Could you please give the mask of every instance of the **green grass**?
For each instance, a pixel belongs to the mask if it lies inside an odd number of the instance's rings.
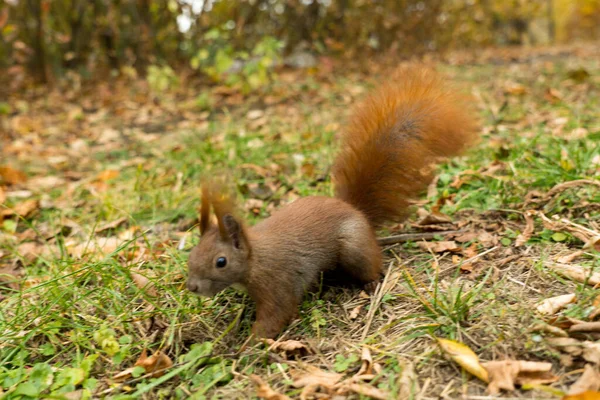
[[[117,122],[109,113],[99,125],[120,124],[127,139],[103,146],[82,133],[91,149],[66,161],[66,167],[48,167],[44,158],[7,156],[8,164],[28,172],[31,177],[75,171],[85,180],[46,191],[27,186],[33,197],[53,204],[27,220],[5,220],[0,235],[0,267],[13,266],[24,274],[16,287],[0,283],[0,397],[5,398],[64,398],[66,392],[88,397],[183,398],[252,398],[254,391],[247,377],[253,372],[292,397],[301,391],[290,386],[287,371],[296,364],[271,355],[264,346],[242,346],[249,334],[254,306],[247,296],[228,289],[212,299],[198,299],[185,291],[186,254],[197,241],[196,231],[189,230],[197,211],[201,178],[219,171],[229,171],[240,195],[242,209],[250,224],[265,217],[275,207],[298,196],[333,193],[327,172],[335,153],[335,136],[347,115],[347,99],[356,87],[370,87],[377,77],[359,81],[344,76],[332,84],[310,77],[276,84],[271,93],[289,98],[288,102],[265,108],[266,122],[259,126],[245,115],[255,105],[226,108],[212,115],[205,128],[175,128],[159,135],[143,136],[129,119]],[[306,296],[299,317],[283,335],[311,343],[318,351],[303,361],[350,376],[359,369],[362,344],[367,345],[382,368],[375,385],[395,395],[401,390],[398,378],[412,365],[420,381],[432,377],[423,395],[438,396],[451,381],[450,397],[458,396],[467,382],[469,394],[483,394],[484,385],[468,378],[442,357],[431,338],[437,336],[459,340],[472,347],[482,359],[497,359],[499,355],[557,361],[557,355],[526,330],[539,319],[531,305],[552,295],[576,292],[579,300],[564,315],[585,319],[595,292],[589,287],[560,277],[544,268],[543,261],[583,245],[569,233],[559,237],[536,221],[536,231],[523,249],[513,245],[524,227],[523,212],[533,208],[550,215],[560,215],[598,232],[600,192],[595,186],[577,186],[546,200],[542,196],[557,184],[578,179],[597,179],[600,166],[600,66],[595,62],[575,58],[545,63],[441,67],[476,92],[486,132],[476,150],[441,167],[436,195],[423,206],[428,209],[443,197],[442,211],[475,230],[486,230],[497,239],[496,249],[478,260],[474,274],[463,276],[449,255],[429,254],[414,243],[392,246],[398,260],[387,250],[394,278],[378,306],[364,343],[360,341],[372,302],[351,289],[334,288]],[[124,383],[111,383],[110,378],[134,364],[144,349],[164,351],[176,364],[160,379],[137,374]],[[75,246],[105,237],[117,237],[118,247],[80,258],[70,255]],[[66,138],[44,136],[47,151],[67,154]],[[575,66],[584,66],[592,76],[582,84],[569,81],[567,72]],[[528,89],[524,96],[504,94],[506,81],[518,82]],[[131,270],[147,276],[158,295],[136,285]],[[119,169],[120,175],[106,182],[94,182],[93,176],[106,169]],[[578,263],[600,270],[600,256],[589,251]],[[124,216],[127,223],[96,235],[97,227]],[[547,88],[559,88],[564,100],[552,103],[543,97]],[[23,242],[34,242],[40,254],[36,257],[21,253]],[[64,123],[54,114],[41,119],[44,129]],[[588,136],[578,139],[567,138],[575,128],[586,128]],[[462,245],[476,244],[480,253],[493,247],[475,239]],[[260,205],[248,210],[244,201],[262,196]],[[359,304],[364,307],[356,320],[347,316]],[[42,237],[62,229],[63,233],[46,242]],[[520,258],[502,266],[500,261],[515,254]],[[12,207],[22,200],[10,196],[5,206]],[[554,386],[561,390],[568,386],[570,376]],[[567,118],[560,130],[555,127],[558,118]],[[83,127],[94,126],[84,114]],[[33,102],[30,113],[41,112]]]

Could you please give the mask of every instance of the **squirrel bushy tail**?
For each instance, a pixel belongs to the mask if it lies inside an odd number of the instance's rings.
[[[411,67],[398,69],[391,79],[356,107],[341,141],[341,148],[332,169],[336,196],[357,208],[365,214],[374,228],[379,228],[385,221],[399,221],[405,217],[412,200],[424,191],[433,179],[433,168],[441,159],[457,155],[476,140],[479,129],[468,99],[450,87],[433,71],[422,68]]]

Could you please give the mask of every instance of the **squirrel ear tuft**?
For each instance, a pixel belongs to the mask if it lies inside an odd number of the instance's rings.
[[[222,229],[226,237],[223,238],[226,240],[230,240],[232,244],[236,249],[240,249],[242,245],[244,239],[243,234],[243,230],[241,224],[230,214],[225,214],[222,218]]]
[[[210,224],[210,202],[208,190],[205,186],[202,189],[202,194],[200,214],[200,225],[199,223],[200,230],[200,234],[203,235],[207,230]]]

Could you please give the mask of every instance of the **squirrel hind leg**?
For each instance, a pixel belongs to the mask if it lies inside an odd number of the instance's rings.
[[[376,287],[382,276],[382,258],[380,246],[378,244],[375,235],[367,221],[362,219],[355,220],[342,227],[341,244],[339,264],[339,269],[351,278],[361,284],[367,293],[372,293]]]

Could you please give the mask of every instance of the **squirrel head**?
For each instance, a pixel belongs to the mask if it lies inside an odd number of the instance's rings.
[[[188,262],[188,273],[187,288],[195,294],[210,297],[233,284],[240,283],[244,284],[248,268],[248,259],[250,255],[250,247],[244,226],[232,213],[233,206],[231,198],[220,193],[216,194],[204,186],[203,191],[200,219],[200,228],[201,238],[199,244],[192,249]],[[210,207],[211,203],[218,223],[214,224],[210,219]]]

